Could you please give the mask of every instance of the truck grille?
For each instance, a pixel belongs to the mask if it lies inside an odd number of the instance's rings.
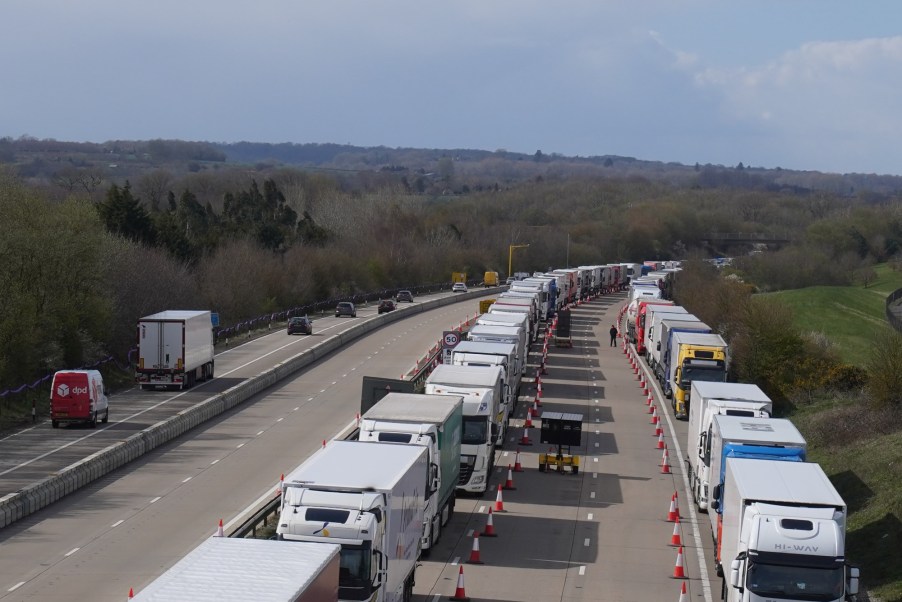
[[[466,485],[469,481],[471,477],[473,470],[473,466],[469,464],[461,464],[460,467],[459,485]]]

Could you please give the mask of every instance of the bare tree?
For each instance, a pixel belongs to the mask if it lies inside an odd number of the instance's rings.
[[[138,178],[135,184],[135,188],[138,195],[148,201],[153,211],[159,211],[161,202],[165,199],[169,191],[174,178],[172,174],[166,170],[161,169],[157,169]]]

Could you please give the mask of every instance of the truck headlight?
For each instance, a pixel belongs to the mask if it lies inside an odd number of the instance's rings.
[[[481,476],[477,476],[472,479],[472,484],[480,484],[484,482],[485,480],[485,476],[483,475],[479,475]]]

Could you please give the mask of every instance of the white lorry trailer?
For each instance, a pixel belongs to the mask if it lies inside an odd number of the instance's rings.
[[[494,303],[489,311],[479,316],[476,321],[476,325],[493,326],[512,326],[522,328],[534,335],[538,330],[531,324],[527,313],[500,311],[494,311]],[[533,342],[535,337],[530,337]]]
[[[214,355],[211,311],[169,310],[142,317],[137,324],[137,344],[136,379],[141,389],[157,386],[175,386],[181,389],[190,387],[196,382],[214,378]]]
[[[425,394],[458,395],[463,397],[463,429],[461,443],[460,477],[457,489],[467,493],[484,493],[487,488],[490,471],[494,463],[495,446],[502,443],[507,417],[510,411],[507,404],[502,403],[503,397],[501,379],[502,370],[499,366],[489,367],[438,365],[426,379]]]
[[[710,448],[708,514],[715,543],[719,541],[722,524],[722,518],[718,508],[721,507],[726,460],[730,457],[773,460],[788,462],[804,462],[806,458],[807,442],[790,420],[773,418],[751,418],[740,416],[716,415],[713,420],[710,430],[711,450]],[[721,568],[718,545],[715,554],[716,565],[719,575]]]
[[[340,544],[339,600],[346,601],[391,602],[409,601],[412,595],[423,527],[425,502],[429,488],[430,473],[427,449],[421,446],[351,441],[334,441],[312,455],[283,481],[280,515],[276,533],[279,540],[333,543]]]
[[[680,332],[711,332],[710,328],[694,315],[690,314],[676,314],[670,319],[666,314],[662,314],[662,318],[648,333],[647,347],[648,351],[647,360],[658,381],[664,384],[664,377],[663,373],[666,355],[671,331]]]
[[[279,542],[256,539],[211,537],[189,553],[132,598],[136,602],[246,602],[250,600],[265,602],[337,602],[339,589],[339,545],[326,543],[300,543],[288,546]]]
[[[702,381],[693,381],[691,386],[693,403],[689,405],[687,454],[688,476],[693,492],[694,501],[700,510],[707,510],[710,485],[710,430],[714,417],[718,415],[739,416],[749,418],[769,418],[772,412],[772,401],[757,385],[741,383],[725,383]]]
[[[801,602],[806,601],[839,602],[856,599],[859,588],[860,570],[845,563],[845,550],[847,510],[845,502],[817,463],[796,463],[732,458],[727,460],[724,487],[721,551],[725,568],[722,598],[728,602],[750,602],[776,600],[783,602]]]
[[[515,403],[520,389],[522,372],[521,365],[521,360],[518,355],[518,345],[510,343],[494,343],[470,341],[461,341],[452,351],[451,361],[452,365],[461,365],[484,366],[499,365],[503,367],[505,375],[505,382],[510,387],[512,402]]]
[[[512,344],[517,345],[517,353],[521,375],[525,374],[527,365],[528,337],[528,331],[520,327],[512,325],[504,326],[477,325],[470,328],[467,334],[467,340],[471,341],[480,342]]]
[[[424,510],[423,535],[421,545],[423,551],[429,551],[440,538],[441,530],[453,513],[460,472],[463,399],[459,396],[428,395],[404,393],[389,393],[378,402],[361,417],[358,437],[359,441],[406,444],[426,447],[431,471],[429,488]]]

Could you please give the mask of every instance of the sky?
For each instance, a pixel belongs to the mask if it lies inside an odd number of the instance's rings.
[[[370,0],[1,0],[0,5],[0,136],[81,141],[164,139],[349,144],[367,146],[476,149],[587,156],[618,155],[653,161],[750,166],[844,173],[902,174],[902,3],[898,0],[557,0]]]

